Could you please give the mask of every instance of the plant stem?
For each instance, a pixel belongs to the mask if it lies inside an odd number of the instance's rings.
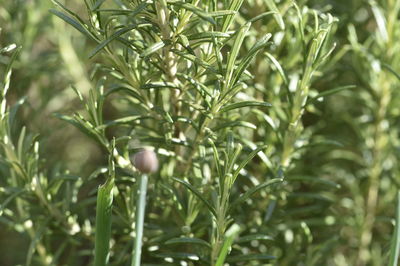
[[[143,233],[144,216],[145,210],[146,200],[146,196],[148,180],[148,176],[144,174],[139,176],[139,184],[137,194],[137,202],[135,218],[136,218],[135,227],[135,240],[134,245],[132,262],[131,266],[140,266],[141,257],[141,253]]]
[[[387,138],[387,134],[385,126],[386,111],[390,102],[391,94],[389,84],[384,82],[386,79],[386,75],[382,75],[381,78],[382,83],[379,107],[375,116],[376,118],[376,122],[374,126],[374,146],[372,151],[373,157],[373,163],[370,169],[369,183],[367,201],[365,208],[366,212],[362,229],[360,243],[360,247],[358,257],[358,265],[366,265],[370,259],[369,247],[372,240],[372,231],[374,226],[378,201],[379,193],[380,177],[383,171],[382,166],[385,159],[384,152],[386,150]]]

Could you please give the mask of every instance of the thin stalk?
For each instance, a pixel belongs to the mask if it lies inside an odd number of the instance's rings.
[[[135,227],[135,239],[133,252],[132,257],[132,266],[140,266],[141,258],[141,253],[143,233],[144,216],[145,210],[146,200],[146,196],[148,180],[148,176],[145,174],[139,176],[139,184],[137,194],[137,202],[135,218],[136,218]]]

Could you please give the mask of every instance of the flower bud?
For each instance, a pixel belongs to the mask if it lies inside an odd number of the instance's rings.
[[[151,173],[157,171],[158,167],[158,160],[156,155],[154,151],[144,149],[137,153],[133,156],[133,163],[134,165],[140,172],[145,173]]]

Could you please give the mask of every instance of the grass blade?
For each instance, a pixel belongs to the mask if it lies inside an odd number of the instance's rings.
[[[98,192],[97,198],[96,217],[96,223],[95,246],[95,266],[103,266],[107,265],[109,257],[109,246],[111,235],[111,214],[113,198],[112,191],[114,185],[114,181],[110,180],[103,185],[99,187]]]
[[[396,214],[395,229],[393,235],[390,252],[389,266],[394,266],[398,265],[398,260],[400,252],[400,192],[399,190],[397,197],[397,205]]]

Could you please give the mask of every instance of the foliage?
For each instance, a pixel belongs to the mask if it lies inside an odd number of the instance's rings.
[[[228,265],[375,265],[396,264],[398,241],[398,213],[396,220],[394,207],[399,189],[399,118],[400,40],[399,17],[400,1],[312,1],[234,0],[230,1],[120,0],[51,1],[3,1],[0,7],[0,20],[7,43],[1,42],[0,147],[0,220],[6,229],[1,234],[21,235],[20,243],[29,243],[22,255],[15,252],[1,264],[64,265],[126,265],[132,263],[142,242],[141,260],[143,264]],[[131,156],[144,147],[154,150],[158,156],[160,168],[155,174],[143,175],[131,164]],[[49,53],[35,52],[37,39],[48,40]],[[144,209],[146,204],[143,230],[139,215]],[[12,21],[12,16],[26,16],[26,20]]]

